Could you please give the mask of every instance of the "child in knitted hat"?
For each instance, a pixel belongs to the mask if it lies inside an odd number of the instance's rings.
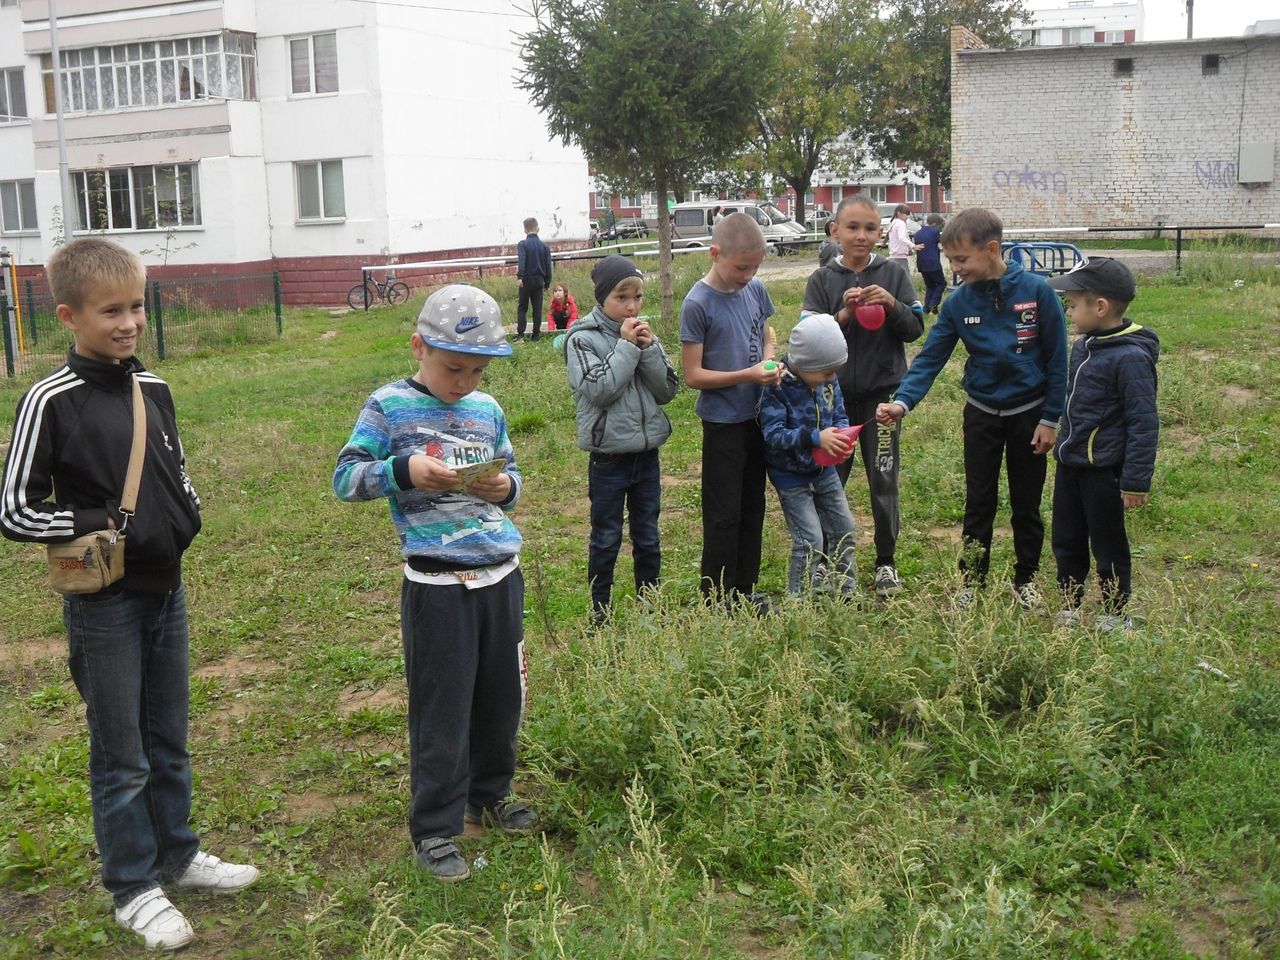
[[[671,423],[661,408],[676,396],[679,381],[661,343],[640,313],[644,298],[644,275],[630,259],[616,254],[600,259],[591,273],[597,307],[571,326],[565,343],[569,382],[576,401],[578,447],[589,453],[590,532],[588,566],[593,622],[600,625],[609,615],[616,560],[622,543],[624,509],[629,516],[636,595],[658,587],[661,561],[659,522],[661,483],[659,448],[671,434]]]
[[[852,451],[852,442],[840,430],[849,426],[837,375],[848,359],[846,339],[835,318],[828,314],[810,314],[791,330],[781,383],[764,389],[758,416],[764,439],[766,468],[779,498],[792,540],[788,592],[799,595],[809,589],[851,595],[857,590],[854,560],[855,524],[835,467],[818,465],[813,456],[815,448],[827,453],[829,460],[844,460]]]

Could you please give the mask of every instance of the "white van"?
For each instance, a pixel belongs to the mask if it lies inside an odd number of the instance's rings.
[[[674,247],[704,247],[710,245],[710,235],[717,206],[724,215],[741,211],[753,217],[760,226],[768,244],[776,252],[785,249],[785,241],[806,236],[805,228],[768,201],[750,200],[711,200],[679,203],[672,210],[672,243]]]

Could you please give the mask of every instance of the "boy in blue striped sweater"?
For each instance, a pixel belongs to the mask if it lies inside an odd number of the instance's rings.
[[[383,386],[369,397],[339,458],[332,485],[345,502],[387,497],[405,561],[401,600],[401,626],[409,699],[411,805],[408,822],[419,868],[448,883],[468,878],[470,869],[454,841],[467,821],[521,834],[535,830],[537,819],[525,804],[509,798],[516,757],[516,734],[524,706],[523,582],[519,564],[521,537],[508,515],[519,499],[521,480],[501,407],[492,397],[476,389],[491,357],[511,355],[496,302],[484,292],[466,285],[448,285],[429,296],[410,342],[419,370],[410,378]],[[470,477],[468,468],[501,460],[489,476]]]

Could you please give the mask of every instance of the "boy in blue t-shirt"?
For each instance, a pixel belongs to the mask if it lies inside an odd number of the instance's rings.
[[[759,613],[770,608],[768,599],[755,591],[760,566],[765,505],[765,465],[762,433],[756,418],[761,388],[781,381],[782,367],[771,363],[774,347],[767,319],[776,311],[763,284],[754,277],[766,254],[765,238],[755,220],[743,213],[733,213],[715,224],[710,249],[712,268],[687,294],[681,309],[680,334],[684,375],[688,385],[701,391],[695,408],[703,424],[703,457],[702,482],[703,541],[700,588],[706,597],[743,598]]]
[[[1002,259],[1002,220],[991,211],[971,207],[956,215],[942,232],[941,245],[964,284],[946,300],[924,346],[910,366],[892,400],[877,407],[877,419],[884,424],[901,419],[921,401],[961,340],[969,353],[961,383],[965,393],[963,440],[966,489],[961,569],[966,581],[954,604],[962,608],[973,604],[975,587],[984,584],[988,569],[1002,458],[1007,464],[1015,552],[1014,595],[1020,606],[1031,609],[1043,603],[1034,581],[1043,547],[1044,531],[1040,509],[1047,464],[1046,454],[1053,448],[1065,401],[1068,351],[1065,318],[1060,300],[1044,279]]]
[[[387,498],[405,561],[401,593],[401,628],[408,688],[411,798],[409,826],[419,868],[448,883],[466,879],[471,871],[452,838],[463,833],[464,822],[493,826],[511,834],[532,832],[538,820],[525,804],[508,798],[516,763],[516,735],[524,707],[523,582],[519,564],[521,537],[508,515],[518,500],[522,484],[502,409],[494,398],[476,389],[491,358],[510,355],[496,301],[476,288],[459,284],[437,289],[423,306],[410,345],[419,367],[412,377],[382,386],[367,399],[332,477],[336,495],[345,502]],[[458,471],[481,464],[498,465],[469,478]]]
[[[917,254],[917,267],[926,285],[924,308],[926,313],[937,313],[947,286],[941,264],[940,242],[943,219],[938,213],[930,213],[926,220],[926,225],[915,234],[915,241],[919,248]]]

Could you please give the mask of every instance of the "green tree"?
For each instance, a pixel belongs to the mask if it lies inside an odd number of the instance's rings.
[[[804,200],[818,167],[847,172],[856,162],[861,142],[855,137],[867,110],[861,91],[869,66],[878,60],[883,31],[876,0],[776,0],[776,9],[787,34],[778,62],[780,77],[779,92],[759,109],[758,122],[760,164],[792,187],[801,205],[801,221],[807,218]]]
[[[759,104],[771,97],[778,75],[774,66],[779,45],[770,35],[775,26],[760,0],[532,0],[534,28],[522,37],[522,72],[517,82],[546,117],[550,131],[564,142],[577,144],[597,171],[612,185],[654,191],[658,199],[659,251],[663,322],[669,331],[674,317],[670,219],[664,198],[697,182],[703,171],[724,166],[751,137]]]
[[[992,47],[1015,46],[1011,25],[1027,15],[1021,0],[889,0],[884,20],[888,36],[873,77],[874,87],[868,90],[870,143],[883,161],[906,160],[923,166],[930,178],[929,210],[939,210],[939,186],[951,186],[951,55],[950,36],[952,25],[965,26]]]

